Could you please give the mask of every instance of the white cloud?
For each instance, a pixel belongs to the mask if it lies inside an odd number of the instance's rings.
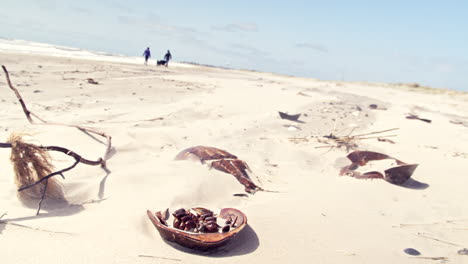
[[[300,43],[296,44],[296,47],[299,48],[303,48],[310,49],[321,52],[326,53],[328,53],[329,52],[327,48],[321,45],[317,44],[310,43],[304,42],[305,43]]]
[[[242,52],[247,53],[250,55],[263,56],[267,56],[268,54],[268,53],[259,49],[255,47],[238,43],[232,43],[230,46],[235,49]]]

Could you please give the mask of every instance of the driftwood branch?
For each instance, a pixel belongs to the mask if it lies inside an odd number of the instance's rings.
[[[34,121],[31,116],[35,117],[44,124],[52,125],[56,125],[70,127],[74,127],[82,131],[98,135],[102,137],[106,138],[107,141],[105,153],[101,159],[100,165],[105,167],[105,161],[108,157],[112,146],[111,141],[111,136],[103,132],[98,131],[94,129],[81,126],[77,125],[73,125],[61,123],[49,122],[40,117],[29,110],[26,105],[18,90],[12,85],[9,75],[8,71],[4,65],[1,66],[6,76],[7,82],[11,90],[13,90],[16,96],[20,103],[28,121],[32,124],[39,125]],[[90,165],[95,165],[93,164],[87,164]]]
[[[7,83],[11,90],[13,90],[22,107],[24,113],[31,124],[38,125],[56,125],[76,128],[85,133],[91,133],[106,138],[107,142],[105,151],[103,156],[96,161],[86,159],[71,150],[57,146],[35,146],[41,149],[49,151],[56,151],[61,152],[74,158],[75,162],[70,166],[61,170],[52,173],[42,178],[31,185],[20,187],[17,191],[22,191],[32,187],[45,181],[44,189],[39,204],[37,214],[39,214],[42,202],[44,200],[47,188],[48,179],[59,174],[63,177],[63,173],[72,169],[79,163],[90,165],[99,165],[107,172],[109,171],[106,166],[106,160],[109,158],[112,146],[111,136],[103,132],[77,125],[49,122],[30,111],[27,107],[25,102],[16,88],[12,85],[8,71],[4,65],[1,66],[6,76]],[[0,148],[11,148],[13,147],[11,143],[0,143]],[[42,122],[43,123],[36,123],[32,117],[33,117]]]
[[[318,139],[319,142],[327,144],[328,145],[318,146],[314,148],[330,148],[330,150],[334,148],[338,148],[345,147],[347,151],[358,148],[358,141],[367,139],[371,139],[376,138],[382,141],[386,140],[383,138],[391,137],[395,137],[396,135],[371,136],[370,135],[380,134],[391,131],[397,130],[400,128],[394,128],[390,129],[355,135],[351,135],[352,131],[348,135],[344,136],[337,136],[332,133],[328,135],[322,137],[326,140]]]
[[[426,234],[418,232],[417,235],[425,238],[440,242],[446,244],[459,247],[463,247],[462,246],[457,244],[445,241],[429,236],[426,235]]]

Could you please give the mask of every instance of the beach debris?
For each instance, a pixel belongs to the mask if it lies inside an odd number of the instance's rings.
[[[233,196],[238,197],[248,197],[248,194],[242,193],[235,193],[237,194],[233,194]]]
[[[377,140],[381,142],[387,142],[393,144],[394,144],[396,143],[392,140],[385,138],[378,137]]]
[[[467,159],[468,159],[468,153],[456,152],[455,152],[451,155],[454,157],[461,157]]]
[[[175,156],[175,160],[190,160],[199,161],[203,164],[207,164],[211,168],[233,175],[241,184],[245,186],[245,191],[252,194],[259,190],[264,191],[264,190],[256,185],[250,178],[247,171],[251,172],[251,171],[246,162],[239,159],[234,155],[226,151],[217,148],[204,146],[196,146],[185,149]]]
[[[147,215],[163,239],[173,242],[185,247],[200,250],[210,250],[224,245],[240,232],[247,224],[247,218],[243,212],[233,208],[225,208],[220,210],[219,214],[215,214],[212,210],[200,207],[189,209],[180,208],[172,212],[171,217],[167,218],[163,217],[161,211],[154,213],[147,209]],[[172,221],[172,225],[167,224]]]
[[[429,119],[421,118],[417,115],[413,114],[409,114],[405,117],[408,119],[415,119],[420,120],[424,122],[430,123],[433,122]]]
[[[462,255],[468,255],[468,249],[466,248],[464,248],[462,249],[458,251],[457,250],[457,254]]]
[[[410,255],[415,256],[421,255],[421,253],[417,250],[413,248],[407,248],[403,250],[406,254]]]
[[[376,104],[370,104],[368,107],[373,110],[387,110],[387,107],[380,106]]]
[[[301,128],[297,126],[291,125],[285,125],[283,126],[287,128],[287,130],[292,131],[302,130],[301,129]]]
[[[457,124],[461,125],[464,123],[462,121],[456,120],[449,120],[449,122],[453,124]]]
[[[98,85],[99,83],[100,82],[93,80],[95,79],[89,78],[87,78],[87,82],[91,84]]]
[[[370,109],[377,110],[387,110],[387,108],[385,107],[380,106],[376,104],[371,104],[368,106]]]
[[[468,122],[461,121],[459,120],[449,120],[449,122],[453,124],[460,125],[467,127],[468,127]]]
[[[8,71],[4,65],[1,66],[5,74],[8,85],[15,94],[29,123],[35,125],[52,125],[70,127],[76,128],[89,135],[94,134],[98,135],[107,139],[106,149],[103,156],[96,160],[89,160],[66,148],[58,146],[38,146],[22,142],[21,135],[12,135],[8,143],[0,143],[0,148],[12,148],[12,161],[15,168],[15,174],[17,178],[21,179],[25,177],[29,180],[36,179],[34,183],[22,186],[17,190],[20,192],[40,184],[42,185],[42,192],[38,206],[37,215],[40,213],[41,205],[46,196],[49,185],[55,185],[49,181],[53,176],[60,175],[64,178],[63,173],[72,169],[79,163],[95,166],[100,165],[109,175],[110,171],[106,168],[106,160],[110,158],[112,149],[111,137],[105,133],[89,128],[77,125],[73,125],[61,123],[49,122],[43,119],[28,109],[25,102],[16,88],[12,85]],[[53,168],[51,165],[48,157],[44,151],[54,151],[61,152],[75,159],[75,162],[70,166],[58,171],[52,172]],[[26,184],[30,182],[18,180],[17,183],[22,184]],[[31,158],[25,159],[29,155],[35,155]],[[54,187],[54,194],[59,191]],[[36,118],[41,123],[35,123]]]
[[[426,238],[431,240],[438,241],[438,242],[454,246],[460,247],[462,246],[451,242],[446,241],[436,238],[433,237],[426,234],[427,233],[418,232],[417,234],[418,236]]]
[[[173,258],[171,258],[156,256],[151,255],[139,254],[138,257],[145,258],[152,258],[165,260],[178,261],[178,262],[183,260],[179,259]]]
[[[303,92],[298,92],[297,95],[306,96],[306,97],[310,97],[312,96]]]
[[[302,114],[296,114],[292,115],[282,112],[279,111],[278,113],[279,113],[281,119],[284,119],[292,121],[298,121],[298,120],[301,115]]]
[[[434,260],[438,260],[445,261],[450,260],[446,257],[426,257],[419,256],[415,257],[411,257],[414,258],[421,259]]]
[[[382,153],[375,152],[369,151],[354,151],[347,155],[347,157],[352,163],[342,168],[339,174],[341,176],[345,175],[360,179],[383,179],[390,183],[398,185],[402,184],[408,180],[411,176],[418,165],[416,164],[408,164]],[[364,166],[370,161],[384,160],[385,159],[390,159],[396,162],[397,166],[391,167],[387,169],[382,173],[378,171],[373,171],[362,173],[355,170],[360,167]]]
[[[354,127],[349,134],[345,136],[338,136],[332,133],[329,134],[317,139],[319,143],[327,144],[323,146],[318,146],[314,148],[330,148],[330,150],[334,148],[344,148],[348,151],[357,149],[359,140],[380,138],[381,140],[388,137],[394,137],[397,135],[371,136],[372,135],[379,134],[396,130],[400,128],[395,128],[372,132],[355,135],[351,135],[354,130]],[[297,141],[297,137],[295,140]]]

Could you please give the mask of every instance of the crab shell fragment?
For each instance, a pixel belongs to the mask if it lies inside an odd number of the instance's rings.
[[[147,209],[147,215],[160,234],[162,238],[168,241],[173,242],[185,247],[198,250],[202,250],[204,251],[213,249],[224,245],[236,236],[247,224],[247,218],[243,212],[233,208],[223,208],[217,217],[224,220],[232,219],[236,219],[236,227],[229,230],[229,231],[222,233],[195,233],[184,231],[168,226],[164,219],[159,217],[162,215],[160,211],[154,213]]]
[[[224,150],[212,147],[202,146],[194,146],[181,151],[175,158],[175,160],[190,160],[199,161],[203,164],[208,163],[209,167],[232,175],[243,185],[245,186],[245,191],[252,194],[259,190],[264,190],[257,186],[250,178],[247,171],[251,171],[246,162],[239,159],[234,155]]]
[[[296,114],[292,115],[282,112],[279,111],[278,113],[279,113],[281,119],[286,119],[292,121],[298,121],[298,120],[301,115],[302,114]]]
[[[408,164],[385,154],[369,151],[355,151],[349,154],[348,154],[347,158],[352,162],[351,164],[342,168],[339,175],[348,175],[356,178],[363,179],[383,179],[390,183],[399,185],[405,183],[411,176],[416,168],[417,168],[418,164]],[[369,161],[382,160],[384,159],[391,159],[395,160],[398,166],[392,167],[385,170],[383,174],[377,171],[373,171],[362,173],[354,171],[361,166],[365,166]]]

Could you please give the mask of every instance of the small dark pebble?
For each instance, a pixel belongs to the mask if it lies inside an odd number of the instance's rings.
[[[466,248],[462,249],[457,252],[459,255],[468,255],[468,249]]]
[[[415,249],[411,248],[407,248],[403,250],[405,251],[404,252],[407,254],[415,256],[421,255],[421,253]]]
[[[228,225],[227,225],[223,227],[222,230],[223,233],[228,232],[230,230],[230,226]]]

